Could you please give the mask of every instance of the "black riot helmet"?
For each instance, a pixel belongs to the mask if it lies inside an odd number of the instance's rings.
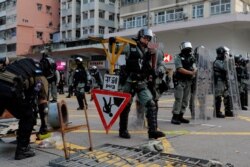
[[[241,58],[242,60],[242,55],[238,54],[240,55],[235,55],[234,57],[235,63],[240,64]]]
[[[145,37],[148,38],[148,42],[149,40],[150,42],[153,37],[153,33],[151,29],[147,28],[143,28],[139,30],[137,36],[138,39],[140,40],[141,37]]]
[[[217,48],[216,51],[217,55],[217,59],[222,60],[224,60],[228,55],[229,57],[229,50],[231,50],[227,47],[225,46],[221,46]]]
[[[240,60],[240,64],[245,67],[249,62],[249,59],[246,57],[242,57]]]
[[[76,59],[75,57],[75,61],[77,65],[77,66],[82,65],[83,59],[81,57],[77,57]]]

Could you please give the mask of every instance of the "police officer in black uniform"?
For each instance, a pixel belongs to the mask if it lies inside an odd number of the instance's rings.
[[[37,107],[36,99],[39,91],[40,91],[39,85],[37,85],[41,83],[36,81],[37,77],[41,77],[42,72],[40,68],[38,68],[33,60],[28,58],[17,58],[8,65],[6,59],[2,65],[0,59],[0,68],[1,66],[0,73],[0,116],[6,108],[13,116],[19,119],[19,126],[17,132],[17,146],[15,156],[15,160],[19,160],[35,156],[35,152],[33,151],[29,145],[30,142],[30,138],[34,124],[35,119],[34,112]]]
[[[75,60],[77,66],[74,73],[73,80],[73,84],[75,89],[75,93],[79,106],[77,109],[78,110],[83,110],[85,105],[86,105],[86,109],[88,105],[87,104],[85,93],[85,86],[87,83],[87,73],[82,63],[83,61],[81,57],[77,57]]]
[[[237,55],[233,58],[235,58],[235,61],[237,76],[239,88],[240,98],[242,110],[247,110],[248,102],[248,83],[249,75],[247,69],[247,65],[249,61],[247,58],[242,57],[242,55]]]
[[[132,95],[131,101],[125,108],[120,115],[120,123],[119,136],[122,138],[128,139],[131,137],[129,133],[127,128],[128,124],[128,120],[130,109],[133,99],[134,95],[137,94],[138,99],[140,103],[146,108],[146,116],[148,124],[148,137],[156,139],[166,135],[162,132],[157,130],[157,110],[156,105],[153,99],[152,93],[148,89],[147,81],[150,79],[155,78],[155,70],[151,64],[152,57],[156,54],[155,51],[149,49],[147,45],[150,40],[152,39],[153,35],[152,30],[147,28],[142,28],[138,33],[137,37],[138,38],[134,39],[138,46],[128,45],[124,50],[126,57],[126,66],[125,68],[127,77],[123,86],[122,87],[122,91],[129,93]]]
[[[232,100],[229,93],[228,73],[227,63],[226,61],[229,55],[229,48],[226,47],[226,46],[222,46],[216,49],[217,56],[216,59],[213,64],[214,78],[215,99],[215,107],[216,117],[219,118],[224,118],[225,116],[229,117],[233,117],[234,115],[232,111]],[[225,115],[220,111],[222,99],[223,97],[223,100],[225,108]]]

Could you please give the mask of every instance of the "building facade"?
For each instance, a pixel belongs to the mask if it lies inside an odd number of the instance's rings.
[[[115,32],[118,26],[118,1],[112,0],[61,0],[61,15],[60,20],[61,24],[60,29],[60,35],[61,41],[70,41],[83,40],[88,38],[88,36],[103,36],[104,34],[111,33]]]
[[[34,0],[30,1],[26,0],[22,1],[14,0],[0,0],[0,56],[18,56],[30,54],[32,53],[32,46],[37,45],[42,45],[50,42],[53,33],[59,31],[59,0],[45,0],[47,1]]]
[[[250,54],[249,42],[250,42],[250,0],[166,0],[156,0],[152,1],[144,0],[121,0],[120,15],[120,20],[118,32],[106,35],[105,37],[116,36],[121,36],[130,37],[136,35],[136,32],[142,27],[148,26],[148,17],[149,19],[149,25],[158,38],[158,41],[162,43],[165,51],[173,55],[179,52],[179,46],[182,41],[188,41],[192,42],[194,48],[195,46],[203,45],[210,50],[210,54],[215,54],[215,50],[217,47],[227,45],[231,50],[232,54],[241,54],[245,55]]]

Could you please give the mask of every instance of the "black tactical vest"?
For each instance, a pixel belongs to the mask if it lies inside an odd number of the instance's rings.
[[[195,62],[195,58],[192,56],[185,56],[179,55],[181,58],[182,65],[184,69],[191,71],[195,70],[193,69],[193,65]],[[193,77],[190,75],[183,74],[177,71],[176,72],[175,76],[176,74],[176,79],[181,80],[189,80]]]
[[[126,60],[126,72],[129,73],[141,73],[141,64],[142,58],[143,56],[141,52],[140,52],[138,47],[133,45],[130,45],[130,53],[127,59]]]

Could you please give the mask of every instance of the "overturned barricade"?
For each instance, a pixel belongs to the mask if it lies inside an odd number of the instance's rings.
[[[72,154],[69,159],[61,158],[56,159],[49,162],[49,166],[56,167],[61,167],[92,166],[108,167],[123,166],[168,166],[179,167],[183,166],[188,167],[226,167],[230,164],[224,165],[217,161],[201,159],[178,155],[158,152],[156,151],[148,151],[142,148],[135,148],[117,145],[109,144],[105,144],[95,148],[93,151],[76,150],[76,153]]]

